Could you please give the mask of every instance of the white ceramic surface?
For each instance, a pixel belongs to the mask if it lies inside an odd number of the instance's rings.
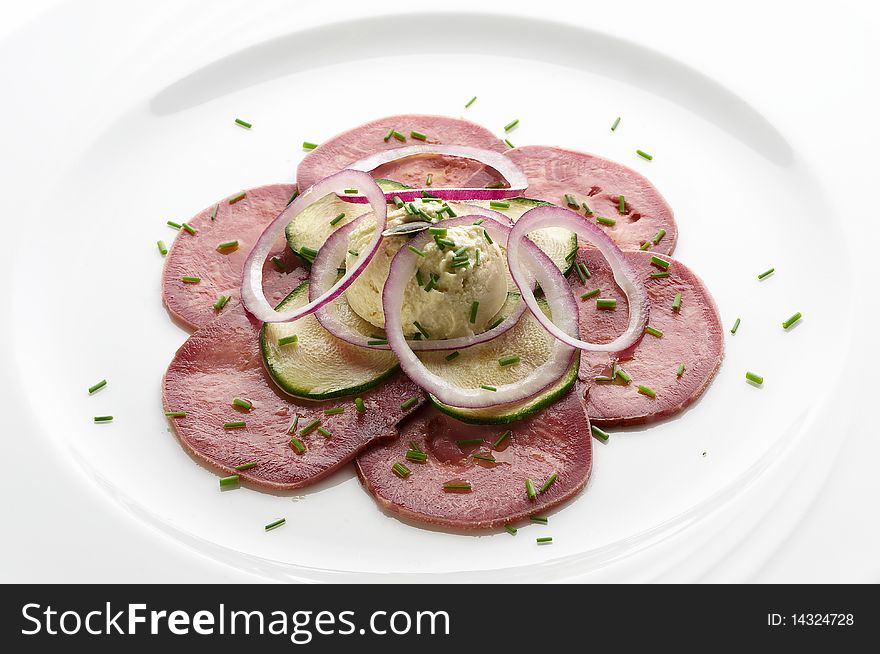
[[[20,66],[33,67],[32,86],[9,99],[22,114],[12,141],[17,157],[3,156],[3,176],[15,182],[14,211],[1,219],[16,240],[2,265],[12,273],[6,296],[12,318],[3,324],[4,393],[15,400],[19,455],[51,472],[39,496],[7,493],[10,513],[51,512],[54,497],[79,498],[65,519],[139,522],[144,547],[172,551],[182,547],[234,569],[233,578],[317,580],[620,580],[696,578],[721,566],[780,501],[794,502],[786,516],[801,515],[845,440],[824,438],[830,425],[840,426],[842,373],[852,369],[857,286],[844,284],[862,265],[850,256],[846,216],[803,135],[775,115],[771,104],[702,70],[700,60],[670,57],[661,45],[572,21],[452,9],[401,14],[378,8],[322,16],[311,3],[296,22],[289,8],[269,2],[243,16],[232,2],[186,7],[159,3],[150,12],[76,3],[59,7],[42,18],[46,36],[73,19],[82,30],[76,48],[39,51],[37,42]],[[162,415],[158,381],[185,333],[171,323],[161,304],[158,238],[174,239],[166,219],[180,220],[240,188],[293,178],[302,140],[320,141],[345,128],[380,115],[413,111],[465,116],[498,131],[513,117],[522,121],[508,136],[516,145],[548,143],[591,151],[634,166],[653,180],[675,209],[681,235],[675,255],[701,274],[716,298],[727,327],[741,316],[740,332],[730,338],[720,374],[699,403],[676,419],[648,428],[614,432],[609,445],[596,444],[594,474],[584,494],[550,516],[550,526],[529,526],[513,539],[505,533],[470,536],[418,528],[381,513],[348,469],[299,494],[278,496],[245,489],[219,493],[215,475],[195,464],[177,445]],[[425,39],[419,30],[386,31],[390,19],[401,25],[427,24],[444,38]],[[806,315],[802,324],[785,333],[779,323],[797,309]],[[743,382],[745,369],[762,373],[768,382],[760,390]],[[741,566],[745,575],[763,564],[770,546]],[[111,384],[90,398],[84,389],[104,376]],[[288,525],[267,535],[261,526],[283,515]],[[116,415],[113,425],[93,425],[92,415]],[[535,547],[534,536],[553,535],[553,547]],[[754,275],[772,265],[778,272],[760,283]],[[232,124],[236,116],[255,124],[249,132]],[[107,552],[123,577],[130,566]],[[650,163],[635,156],[636,147],[656,155]],[[615,134],[608,127],[618,114],[623,118]],[[102,13],[93,23],[83,5]],[[469,110],[462,106],[474,93],[480,97]],[[816,273],[834,265],[835,275]]]

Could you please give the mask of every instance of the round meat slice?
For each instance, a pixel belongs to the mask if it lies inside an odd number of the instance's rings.
[[[324,142],[306,156],[299,165],[297,172],[297,184],[300,189],[306,189],[318,181],[377,151],[424,144],[462,145],[503,152],[509,148],[488,130],[470,121],[434,115],[404,114],[377,119],[344,132]],[[413,157],[383,165],[371,172],[374,178],[390,179],[415,188],[425,187],[428,174],[432,175],[431,185],[435,187],[481,187],[501,179],[495,172],[474,161],[448,156]],[[391,128],[406,137],[404,142],[394,137],[384,138]],[[413,131],[426,135],[424,140],[415,139],[410,135]]]
[[[579,392],[573,391],[537,415],[511,425],[509,434],[495,445],[505,431],[496,426],[464,424],[428,406],[399,426],[400,438],[377,444],[356,458],[357,470],[365,487],[383,508],[404,518],[429,524],[468,530],[495,528],[543,513],[569,499],[585,486],[591,472],[592,450],[590,425]],[[407,460],[406,455],[414,444],[428,456],[423,463]],[[399,462],[412,472],[403,478],[392,469]],[[532,480],[536,493],[535,499],[529,499],[525,480]],[[555,474],[554,480],[541,490]]]
[[[673,252],[677,238],[677,229],[671,208],[659,192],[643,175],[628,167],[596,155],[549,146],[525,146],[510,150],[506,153],[527,175],[530,184],[524,195],[570,208],[565,195],[571,195],[578,202],[580,214],[587,216],[584,204],[592,211],[591,218],[602,216],[616,221],[614,225],[597,224],[624,250],[638,250],[647,242],[651,243],[649,250],[669,255]],[[620,195],[624,196],[624,213],[620,212]]]
[[[163,404],[166,412],[185,412],[185,417],[168,417],[182,445],[195,459],[227,475],[239,474],[243,482],[259,487],[280,490],[298,488],[313,483],[341,467],[374,440],[394,437],[396,423],[424,402],[424,393],[400,372],[383,384],[362,394],[366,411],[359,413],[351,397],[322,402],[298,401],[279,391],[264,370],[259,345],[260,324],[238,306],[202,327],[183,344],[168,367],[163,383]],[[231,404],[236,397],[253,404],[249,410]],[[255,461],[257,465],[241,471],[234,470],[236,466]],[[342,407],[344,412],[325,415],[325,409]],[[290,441],[294,435],[304,447],[302,452]],[[413,406],[401,405],[413,396],[419,400]],[[241,423],[245,425],[224,427],[226,423]],[[319,425],[330,434],[318,432]]]
[[[612,356],[603,352],[582,351],[579,377],[584,383],[588,412],[594,424],[601,426],[631,425],[652,422],[678,413],[697,399],[711,382],[721,365],[724,345],[722,324],[715,302],[699,277],[682,263],[670,257],[635,251],[624,254],[644,279],[650,301],[649,327],[659,331],[662,336],[646,332],[637,345],[615,359],[623,374],[615,374],[612,382],[602,378],[612,377]],[[625,297],[615,282],[606,260],[594,250],[581,248],[575,260],[587,266],[590,276],[585,285],[572,273],[571,280],[576,296],[591,294],[588,299],[579,299],[580,338],[597,343],[609,342],[624,331],[628,320],[628,305]],[[597,308],[597,299],[614,299],[617,303],[614,310]],[[669,263],[668,268],[652,263],[653,257]],[[657,394],[654,398],[639,385]],[[597,295],[589,293],[598,289]]]
[[[189,329],[194,330],[209,322],[220,313],[228,311],[237,305],[245,260],[265,228],[287,205],[295,189],[291,184],[274,184],[246,190],[244,198],[234,201],[238,194],[215,203],[186,222],[195,231],[195,235],[182,228],[166,256],[163,274],[163,299],[172,316]],[[278,303],[308,275],[281,238],[264,266],[263,274],[268,300]],[[232,298],[221,310],[213,306],[221,294]],[[237,246],[219,250],[217,246],[237,241]],[[184,277],[199,278],[197,284],[183,281]],[[270,260],[272,256],[281,257],[277,265]]]

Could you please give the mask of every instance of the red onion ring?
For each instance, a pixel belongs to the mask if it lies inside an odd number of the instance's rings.
[[[388,277],[383,290],[383,309],[385,316],[386,336],[405,373],[411,380],[446,404],[462,408],[482,408],[525,400],[542,391],[559,380],[570,367],[577,350],[559,340],[554,341],[551,357],[524,379],[512,384],[499,385],[495,391],[478,388],[465,389],[454,385],[428,370],[415,354],[404,335],[401,317],[404,287],[416,272],[418,256],[408,248],[402,248],[393,258]],[[578,334],[577,306],[565,278],[545,253],[529,240],[520,246],[539,263],[537,267],[544,273],[542,285],[552,312],[562,326],[572,334]],[[488,220],[482,225],[493,239],[502,239],[505,229]],[[414,237],[412,244],[416,249],[422,247],[431,240],[431,234]]]
[[[385,197],[390,201],[395,195],[406,201],[423,198],[423,192],[433,197],[449,200],[484,200],[499,199],[521,195],[528,186],[528,179],[521,169],[509,158],[498,152],[466,146],[433,144],[401,147],[377,152],[351,164],[346,168],[357,171],[370,172],[381,165],[408,157],[422,155],[445,155],[474,160],[496,170],[508,183],[508,187],[495,189],[481,188],[441,188],[429,187],[418,189],[402,189],[386,192]],[[366,202],[365,197],[360,193],[356,195],[343,195],[342,199],[354,202]]]
[[[340,228],[331,235],[320,250],[313,263],[309,286],[310,300],[319,297],[332,282],[328,275],[318,280],[315,275],[316,268],[320,267],[327,270],[335,270],[348,252],[348,235],[370,216],[364,215]],[[464,348],[491,340],[507,331],[515,325],[526,309],[525,302],[519,302],[511,314],[495,327],[478,335],[438,340],[411,340],[407,341],[413,351],[432,351]],[[315,316],[325,329],[340,339],[357,346],[388,350],[390,345],[370,345],[369,342],[375,340],[351,328],[336,317],[332,301],[315,311]],[[497,212],[479,209],[479,215],[469,215],[443,220],[441,224],[445,228],[473,225],[474,220],[484,216],[498,223],[498,229],[492,231],[492,236],[501,246],[506,247],[512,221],[507,217]]]
[[[368,264],[377,251],[387,216],[387,207],[384,195],[369,174],[345,169],[318,182],[301,194],[265,229],[245,262],[241,293],[243,304],[252,315],[263,322],[285,322],[295,320],[311,313],[340,296]],[[269,253],[276,240],[282,235],[288,223],[313,202],[331,193],[342,196],[345,189],[357,187],[371,206],[373,215],[379,227],[370,243],[362,249],[355,265],[328,289],[319,296],[312,299],[304,306],[281,312],[275,310],[266,299],[262,284],[262,268]],[[312,265],[312,277],[321,280],[331,273],[323,267]]]
[[[626,259],[620,249],[606,233],[574,212],[555,206],[539,206],[525,212],[511,230],[507,253],[511,275],[531,312],[544,328],[562,342],[580,349],[594,351],[621,352],[632,346],[643,336],[648,320],[650,307],[647,292],[636,271]],[[533,257],[525,257],[525,267],[521,260],[522,246],[528,244],[527,233],[547,227],[563,227],[575,232],[579,237],[595,246],[608,261],[616,282],[627,297],[629,308],[629,322],[626,331],[614,341],[604,344],[591,343],[572,336],[568,330],[558,325],[558,314],[554,311],[552,321],[543,313],[537,303],[533,290],[532,273],[549,298],[544,282],[559,270],[552,266],[548,266]]]

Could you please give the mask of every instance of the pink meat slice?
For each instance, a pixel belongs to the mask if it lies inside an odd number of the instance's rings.
[[[400,372],[383,384],[362,394],[366,409],[363,414],[357,411],[352,397],[320,402],[294,399],[278,390],[264,370],[259,347],[259,325],[240,307],[235,307],[199,329],[181,346],[168,368],[163,381],[163,400],[165,411],[186,411],[186,417],[168,418],[182,445],[195,459],[224,474],[240,474],[243,481],[257,487],[280,490],[298,488],[317,481],[341,467],[374,440],[395,437],[395,423],[414,411],[425,400],[422,391]],[[290,444],[289,427],[298,418],[297,435],[308,450],[299,455]],[[333,435],[326,437],[315,431],[303,436],[300,431],[315,418]],[[232,406],[233,398],[247,399],[254,407],[248,411]],[[224,423],[243,420],[247,426],[237,429],[224,429]],[[344,413],[326,416],[325,408],[344,406]],[[237,472],[235,466],[257,460],[258,466]],[[419,399],[414,407],[403,409],[400,405],[412,396]]]
[[[677,237],[677,228],[671,208],[655,187],[643,175],[628,167],[596,155],[550,146],[524,146],[508,151],[507,155],[522,168],[530,181],[525,196],[567,207],[566,194],[572,194],[579,203],[586,203],[594,215],[616,219],[614,226],[599,225],[622,249],[637,250],[647,241],[652,241],[651,250],[665,254],[673,253]],[[652,242],[662,228],[666,235],[656,245]],[[625,214],[619,212],[619,196],[624,195]]]
[[[541,514],[574,496],[586,485],[591,470],[592,452],[590,424],[579,392],[572,391],[536,416],[510,425],[511,434],[497,449],[492,446],[503,430],[497,426],[481,426],[462,423],[428,406],[399,426],[400,438],[374,445],[356,459],[357,469],[364,486],[384,509],[406,519],[429,524],[468,530],[495,528]],[[425,463],[415,463],[404,458],[412,440],[429,456]],[[556,480],[533,501],[526,494],[525,480],[530,478],[538,490],[555,473]],[[450,492],[443,489],[445,482],[470,481],[472,492]],[[412,470],[408,478],[401,478],[391,470],[398,461]],[[457,440],[483,438],[482,445],[458,444]],[[473,458],[474,454],[495,456],[495,463]]]
[[[462,145],[503,152],[509,148],[488,130],[469,121],[441,116],[416,114],[404,114],[377,119],[344,132],[324,142],[303,159],[297,170],[297,184],[300,189],[306,189],[318,181],[375,152],[413,145],[429,144]],[[432,187],[481,187],[501,179],[496,173],[474,161],[446,156],[413,157],[380,166],[372,172],[373,177],[389,179],[414,187],[425,187],[427,174],[432,174]],[[385,141],[384,137],[392,127],[406,136],[406,141],[402,142],[393,137]],[[428,137],[424,141],[412,138],[411,131],[420,132]]]
[[[669,257],[660,257],[670,263],[668,277],[650,278],[651,273],[663,271],[651,263],[652,253],[635,251],[624,253],[645,281],[651,303],[649,325],[663,332],[661,338],[646,333],[637,345],[618,359],[618,364],[633,380],[627,385],[618,378],[614,383],[594,381],[596,377],[610,376],[612,359],[608,353],[582,351],[579,375],[584,384],[588,412],[594,424],[602,426],[630,425],[652,422],[678,413],[697,399],[707,387],[720,367],[724,348],[722,324],[716,305],[707,288],[697,275],[682,263]],[[607,261],[593,249],[581,248],[576,259],[587,266],[591,275],[584,286],[574,274],[571,281],[577,296],[594,289],[600,289],[600,294],[587,300],[579,300],[579,319],[581,338],[596,343],[609,342],[624,331],[628,320],[628,305],[625,297],[614,281]],[[596,309],[596,297],[617,299],[616,310]],[[656,399],[638,392],[638,384],[656,391]],[[682,295],[680,309],[676,311],[671,308],[678,292]],[[686,369],[680,378],[677,374],[680,363]]]
[[[179,232],[166,257],[163,274],[163,299],[171,315],[189,329],[194,330],[208,323],[219,313],[229,311],[237,305],[245,260],[265,228],[287,205],[296,187],[288,184],[273,184],[247,190],[245,198],[232,204],[225,198],[202,211],[186,222],[197,232],[193,235],[183,229]],[[281,238],[264,266],[263,275],[267,298],[272,303],[279,302],[308,275]],[[212,307],[220,295],[231,296],[231,300],[220,312]],[[217,245],[238,240],[239,248],[222,253],[217,251]],[[280,271],[270,260],[275,255],[280,256],[285,270]],[[202,280],[197,284],[183,283],[183,276],[198,277]],[[216,206],[216,215],[212,218]]]

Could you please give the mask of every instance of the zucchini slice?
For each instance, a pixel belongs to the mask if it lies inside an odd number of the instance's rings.
[[[500,336],[491,341],[460,350],[459,355],[451,360],[447,360],[448,352],[431,352],[419,353],[419,357],[428,369],[450,381],[464,387],[478,387],[482,385],[498,385],[516,382],[524,378],[533,370],[547,361],[556,339],[542,328],[530,313],[526,312],[515,326]],[[566,374],[554,385],[538,395],[522,402],[481,409],[466,409],[449,406],[430,394],[429,399],[438,409],[463,422],[482,424],[504,424],[520,420],[551,404],[567,392],[573,385],[577,376],[579,358],[577,354]],[[510,355],[520,356],[520,362],[510,365],[502,366],[499,360]],[[549,316],[549,308],[545,300],[539,299],[542,308]]]
[[[330,235],[339,228],[365,213],[369,209],[368,205],[357,204],[344,201],[332,193],[313,203],[296,216],[287,226],[285,230],[287,242],[292,251],[309,263],[312,259],[300,253],[302,246],[318,251]],[[392,180],[378,179],[377,183],[383,191],[409,188]],[[331,221],[341,214],[346,214],[343,218],[331,225]]]
[[[530,233],[529,238],[539,246],[554,262],[565,275],[571,268],[574,261],[573,253],[577,251],[577,237],[575,233],[563,228],[555,227],[550,227]],[[472,204],[498,211],[506,215],[515,222],[528,210],[538,206],[552,204],[545,201],[521,197],[506,199],[510,206],[506,209],[501,209],[490,206],[490,201],[470,201],[466,204]]]
[[[312,314],[292,322],[264,324],[260,336],[261,350],[265,367],[276,384],[286,393],[301,398],[320,400],[356,394],[375,386],[392,375],[398,368],[398,362],[393,352],[355,346],[335,337],[322,326]],[[360,318],[350,308],[343,297],[336,300],[337,317],[343,320],[350,326],[367,335],[376,334],[376,328]],[[308,301],[308,282],[304,282],[290,293],[276,308],[281,309],[305,305]],[[297,335],[297,342],[280,345],[279,339]]]

